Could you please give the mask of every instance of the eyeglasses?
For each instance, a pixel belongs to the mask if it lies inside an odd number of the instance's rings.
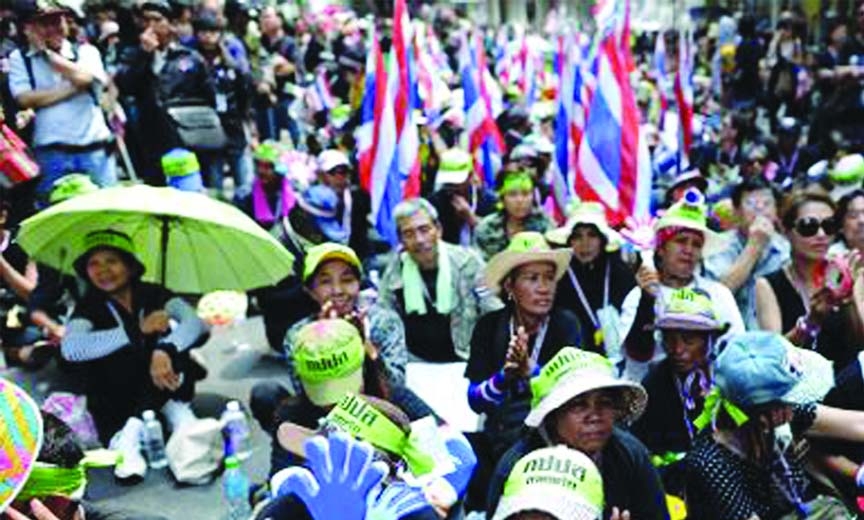
[[[814,217],[808,217],[797,220],[793,229],[802,237],[811,237],[817,235],[820,226],[826,235],[833,236],[838,230],[838,226],[836,220],[832,217],[830,217],[820,221]]]

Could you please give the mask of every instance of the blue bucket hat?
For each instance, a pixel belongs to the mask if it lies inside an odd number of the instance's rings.
[[[732,336],[727,340],[715,362],[715,382],[723,397],[741,408],[745,409],[774,402],[793,402],[787,396],[801,380],[803,376],[801,370],[790,362],[788,341],[779,334],[761,331],[753,331]]]
[[[312,217],[324,236],[330,241],[343,244],[348,242],[348,232],[337,217],[338,201],[338,196],[330,187],[323,185],[313,185],[306,189],[298,200],[299,207],[305,212]]]

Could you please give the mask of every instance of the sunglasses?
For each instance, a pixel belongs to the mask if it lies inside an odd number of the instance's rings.
[[[795,224],[794,229],[801,237],[811,237],[817,235],[820,226],[827,236],[831,236],[837,233],[838,226],[836,221],[832,216],[821,221],[813,217],[799,219]]]

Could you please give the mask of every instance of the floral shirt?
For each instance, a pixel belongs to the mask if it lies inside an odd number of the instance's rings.
[[[505,216],[503,211],[498,211],[482,218],[475,229],[474,239],[475,245],[480,251],[483,257],[487,261],[496,254],[507,248],[511,238],[507,236]],[[552,220],[539,209],[535,208],[525,221],[524,231],[532,231],[544,233],[555,226]]]

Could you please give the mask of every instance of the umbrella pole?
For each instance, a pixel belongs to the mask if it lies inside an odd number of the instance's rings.
[[[169,236],[169,217],[164,215],[160,217],[162,222],[161,231],[161,261],[160,278],[161,286],[164,290],[166,286],[167,253]]]

